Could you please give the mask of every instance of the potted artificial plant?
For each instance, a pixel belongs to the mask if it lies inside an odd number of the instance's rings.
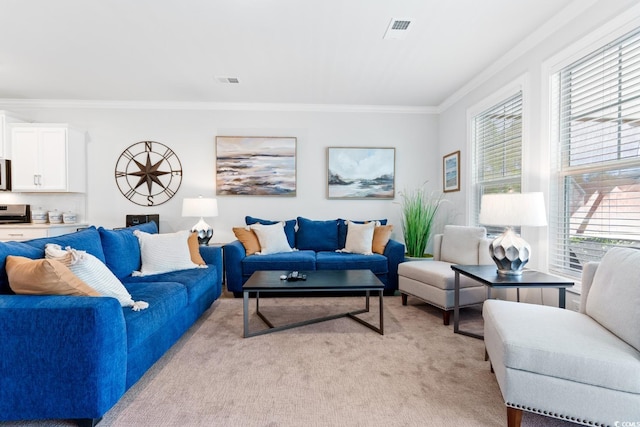
[[[431,234],[435,218],[440,206],[443,201],[443,194],[435,192],[426,193],[423,186],[410,192],[404,191],[399,193],[401,197],[402,220],[401,222],[407,257],[414,258],[418,258],[425,257],[425,250]]]

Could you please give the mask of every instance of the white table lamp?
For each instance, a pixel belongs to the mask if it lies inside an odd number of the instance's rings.
[[[519,236],[514,233],[511,227],[518,226],[547,226],[543,193],[539,192],[532,193],[512,193],[486,194],[482,196],[479,222],[484,225],[495,226],[506,226],[505,231],[492,242],[490,246],[491,255],[498,268],[498,274],[504,276],[518,276],[522,274],[523,267],[529,260],[531,249],[529,244]]]
[[[204,198],[200,196],[197,198],[187,198],[183,199],[182,214],[183,217],[200,217],[199,221],[192,227],[191,231],[197,233],[198,237],[198,241],[200,245],[207,245],[213,234],[213,228],[204,221],[204,217],[214,217],[218,216],[218,211],[217,200],[212,198]]]

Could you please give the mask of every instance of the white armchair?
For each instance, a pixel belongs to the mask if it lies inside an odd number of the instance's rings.
[[[434,235],[433,252],[433,260],[403,262],[398,267],[399,291],[402,297],[402,304],[406,305],[408,296],[416,297],[430,304],[443,310],[443,323],[448,326],[451,313],[454,307],[454,286],[455,274],[451,268],[452,264],[473,265],[488,265],[493,264],[489,251],[490,239],[486,238],[486,229],[482,227],[474,227],[446,225],[442,234]],[[480,283],[463,276],[460,280],[460,306],[465,307],[483,302],[487,295],[487,288]]]
[[[613,248],[607,252],[600,263],[587,263],[583,269],[580,313],[554,307],[487,299],[483,307],[485,347],[507,408],[507,426],[519,427],[523,410],[591,426],[607,426],[638,425],[640,421],[640,281],[640,250],[625,248]]]

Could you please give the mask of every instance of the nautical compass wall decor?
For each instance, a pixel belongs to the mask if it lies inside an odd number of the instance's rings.
[[[143,141],[134,144],[125,149],[118,159],[115,170],[115,179],[121,193],[133,203],[143,206],[155,206],[165,203],[173,197],[180,187],[182,178],[182,168],[178,157],[171,149],[162,143],[151,141]]]

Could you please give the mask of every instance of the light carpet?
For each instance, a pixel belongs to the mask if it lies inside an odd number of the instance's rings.
[[[484,358],[484,341],[452,333],[452,327],[442,325],[441,312],[410,298],[409,306],[401,306],[401,297],[385,297],[384,336],[348,318],[344,318],[250,338],[243,338],[242,299],[220,298],[199,320],[122,398],[105,416],[98,426],[479,426],[506,426],[506,411],[496,380]],[[318,316],[357,309],[364,305],[364,297],[310,298],[261,299],[261,309],[276,325]],[[525,413],[522,427],[567,427],[575,424],[531,414]],[[71,421],[44,420],[36,422],[4,422],[0,426],[72,426]],[[479,323],[479,311],[464,310],[467,328]],[[263,328],[263,323],[255,314],[255,301],[251,300],[251,330]],[[377,300],[372,298],[372,311],[362,316],[377,324]]]

